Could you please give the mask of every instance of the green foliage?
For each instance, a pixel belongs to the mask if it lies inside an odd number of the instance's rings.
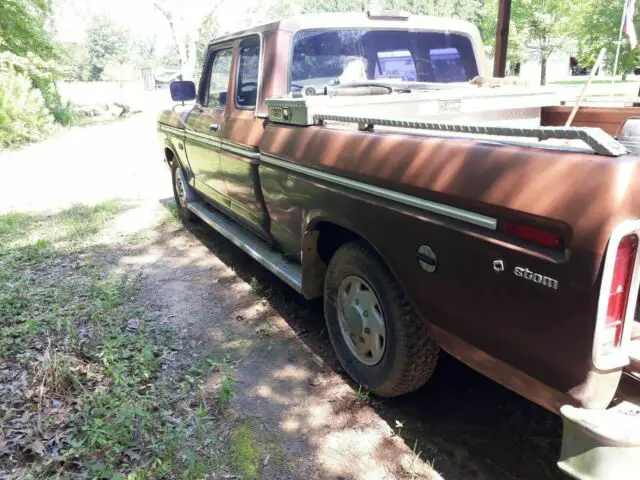
[[[306,0],[303,2],[302,13],[338,12],[361,11],[366,10],[366,2],[362,0]]]
[[[415,14],[420,14],[459,18],[473,21],[477,20],[482,9],[482,0],[382,0],[377,3],[381,8],[386,10],[405,11]],[[302,2],[302,13],[329,12],[364,11],[369,10],[370,2],[366,0],[306,0]]]
[[[50,132],[53,120],[50,112],[46,107],[42,94],[39,90],[32,88],[31,80],[24,73],[19,73],[13,68],[8,68],[0,71],[0,149],[11,148],[24,143],[40,140]]]
[[[605,63],[610,71],[613,71],[615,56],[624,0],[614,0],[606,3],[600,0],[578,0],[579,12],[573,23],[572,36],[578,41],[579,47],[578,59],[582,65],[593,65],[601,48],[607,48]],[[631,50],[630,45],[625,36],[623,36],[618,67],[618,73],[630,73],[640,62],[640,47]],[[640,16],[636,14],[634,19],[637,32],[640,26]]]
[[[87,81],[91,80],[91,68],[89,60],[89,52],[86,43],[82,42],[76,43],[69,43],[65,45],[66,60],[68,65],[67,78],[71,80],[82,81]]]
[[[203,65],[208,45],[212,39],[216,37],[220,28],[217,16],[212,13],[206,16],[205,16],[200,25],[198,33],[198,38],[196,42],[196,68],[199,68]],[[168,67],[174,66],[175,67],[179,67],[179,59],[177,47],[174,45],[172,50],[174,62],[177,62],[173,65],[165,65]]]
[[[369,403],[370,399],[370,393],[367,387],[362,385],[359,385],[357,390],[355,399],[356,403],[364,404]]]
[[[169,478],[201,479],[215,471],[225,470],[233,459],[224,457],[225,446],[217,436],[219,419],[206,408],[212,394],[205,389],[207,373],[193,365],[194,357],[176,358],[172,346],[187,339],[177,339],[175,331],[163,327],[149,317],[139,295],[139,278],[105,274],[98,231],[124,209],[121,202],[113,201],[90,207],[79,205],[55,214],[35,214],[15,213],[0,216],[0,359],[11,371],[24,372],[25,384],[34,395],[10,395],[0,382],[0,407],[9,414],[2,416],[2,428],[7,437],[3,468],[20,472],[21,478],[66,478],[70,476],[85,478],[151,479]],[[52,461],[45,456],[23,454],[25,444],[14,439],[26,439],[29,443],[42,444],[43,453],[55,452],[56,460]],[[231,373],[227,373],[219,391],[224,404],[234,393]],[[57,415],[48,405],[58,401],[65,415]],[[43,431],[55,432],[54,445],[42,437]],[[243,436],[239,444],[241,455],[247,455]]]
[[[93,18],[87,30],[87,49],[90,73],[91,80],[101,80],[103,73],[109,64],[115,64],[126,60],[130,45],[127,32],[119,27],[107,17],[103,16]]]
[[[407,11],[414,14],[419,14],[458,18],[477,22],[482,11],[483,0],[384,0],[380,2],[384,9]]]
[[[59,63],[63,60],[62,50],[47,29],[50,18],[49,2],[45,0],[4,0],[0,5],[0,72],[3,76],[0,94],[4,102],[3,109],[0,113],[0,146],[5,148],[40,139],[50,132],[52,119],[64,125],[70,124],[73,119],[71,115],[69,105],[63,105],[55,88],[54,79],[62,73]],[[42,109],[43,103],[48,112]],[[14,99],[7,98],[14,95]],[[15,126],[9,125],[13,121]],[[39,93],[33,92],[35,88]]]
[[[550,55],[570,37],[570,26],[575,20],[575,8],[577,0],[520,0],[512,2],[511,19],[509,34],[508,59],[513,63],[523,61],[528,58],[535,58],[542,64],[542,82],[546,81],[546,62]],[[484,9],[478,9],[481,13],[476,20],[486,45],[495,48],[496,25],[498,8],[498,0],[487,0],[484,5]]]
[[[46,60],[58,57],[58,47],[45,28],[50,13],[49,8],[49,2],[45,0],[1,0],[0,5],[0,52],[9,51],[17,55],[24,56],[32,54]]]
[[[218,405],[219,410],[222,411],[226,408],[228,404],[231,399],[235,394],[234,385],[233,387],[234,379],[230,376],[226,376],[221,382],[220,387],[220,391]]]

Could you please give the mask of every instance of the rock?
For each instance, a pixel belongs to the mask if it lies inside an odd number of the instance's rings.
[[[129,319],[128,318],[126,329],[130,331],[138,331],[139,329],[139,320],[137,317],[133,317]]]

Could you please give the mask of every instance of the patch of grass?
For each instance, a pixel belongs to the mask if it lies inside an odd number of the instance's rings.
[[[78,246],[92,237],[104,228],[105,224],[126,208],[126,204],[119,200],[111,200],[93,206],[79,205],[73,205],[67,209],[55,214],[23,213],[11,213],[0,216],[0,262],[35,262],[40,260],[42,255],[49,254],[54,249],[59,253],[64,250]]]
[[[106,274],[100,264],[99,255],[104,246],[97,243],[97,235],[105,224],[123,208],[119,202],[109,202],[94,207],[76,206],[57,214],[13,214],[0,216],[0,372],[0,425],[10,455],[0,455],[0,471],[20,470],[22,478],[171,478],[200,479],[214,471],[226,470],[225,446],[218,437],[219,419],[210,413],[204,387],[204,369],[193,367],[193,357],[176,358],[171,349],[176,333],[155,325],[147,316],[144,306],[139,300],[140,284],[138,277]],[[227,372],[220,389],[220,403],[224,408],[234,394],[232,374]]]
[[[363,386],[364,385],[359,385],[357,390],[356,391],[355,402],[361,404],[365,404],[370,402],[370,393],[367,387]]]
[[[235,467],[245,480],[253,480],[258,478],[258,462],[260,455],[260,451],[255,440],[251,426],[247,423],[243,423],[234,429],[230,437],[232,455]]]
[[[141,233],[137,233],[129,236],[125,239],[125,244],[135,246],[139,245],[143,245],[149,242],[150,238],[149,236]]]
[[[252,291],[256,296],[263,298],[267,298],[271,295],[272,291],[272,287],[260,281],[256,277],[252,277],[249,284]]]
[[[173,199],[172,199],[166,203],[165,225],[170,228],[176,229],[184,227],[183,226],[178,212],[178,208]]]
[[[66,397],[71,394],[78,392],[83,388],[79,378],[77,366],[80,362],[74,357],[54,350],[50,343],[43,354],[38,357],[38,361],[34,368],[34,382],[40,384],[40,389],[41,393],[48,392],[52,395],[59,397]]]

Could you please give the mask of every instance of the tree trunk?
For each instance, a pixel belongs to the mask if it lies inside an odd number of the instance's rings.
[[[184,39],[180,32],[177,31],[177,27],[174,21],[173,13],[171,11],[163,9],[157,2],[154,2],[155,7],[164,15],[167,20],[170,27],[176,48],[177,48],[180,62],[180,69],[184,80],[186,71],[188,70],[189,60],[187,49]],[[192,74],[189,74],[188,78],[190,78]]]
[[[547,62],[547,58],[546,56],[542,56],[540,61],[541,71],[540,83],[542,86],[546,85],[546,80]]]

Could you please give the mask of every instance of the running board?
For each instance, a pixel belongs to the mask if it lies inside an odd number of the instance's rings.
[[[287,259],[279,252],[273,248],[269,244],[238,224],[200,202],[189,202],[187,205],[188,209],[250,256],[299,293],[302,293],[302,270],[301,266]]]

